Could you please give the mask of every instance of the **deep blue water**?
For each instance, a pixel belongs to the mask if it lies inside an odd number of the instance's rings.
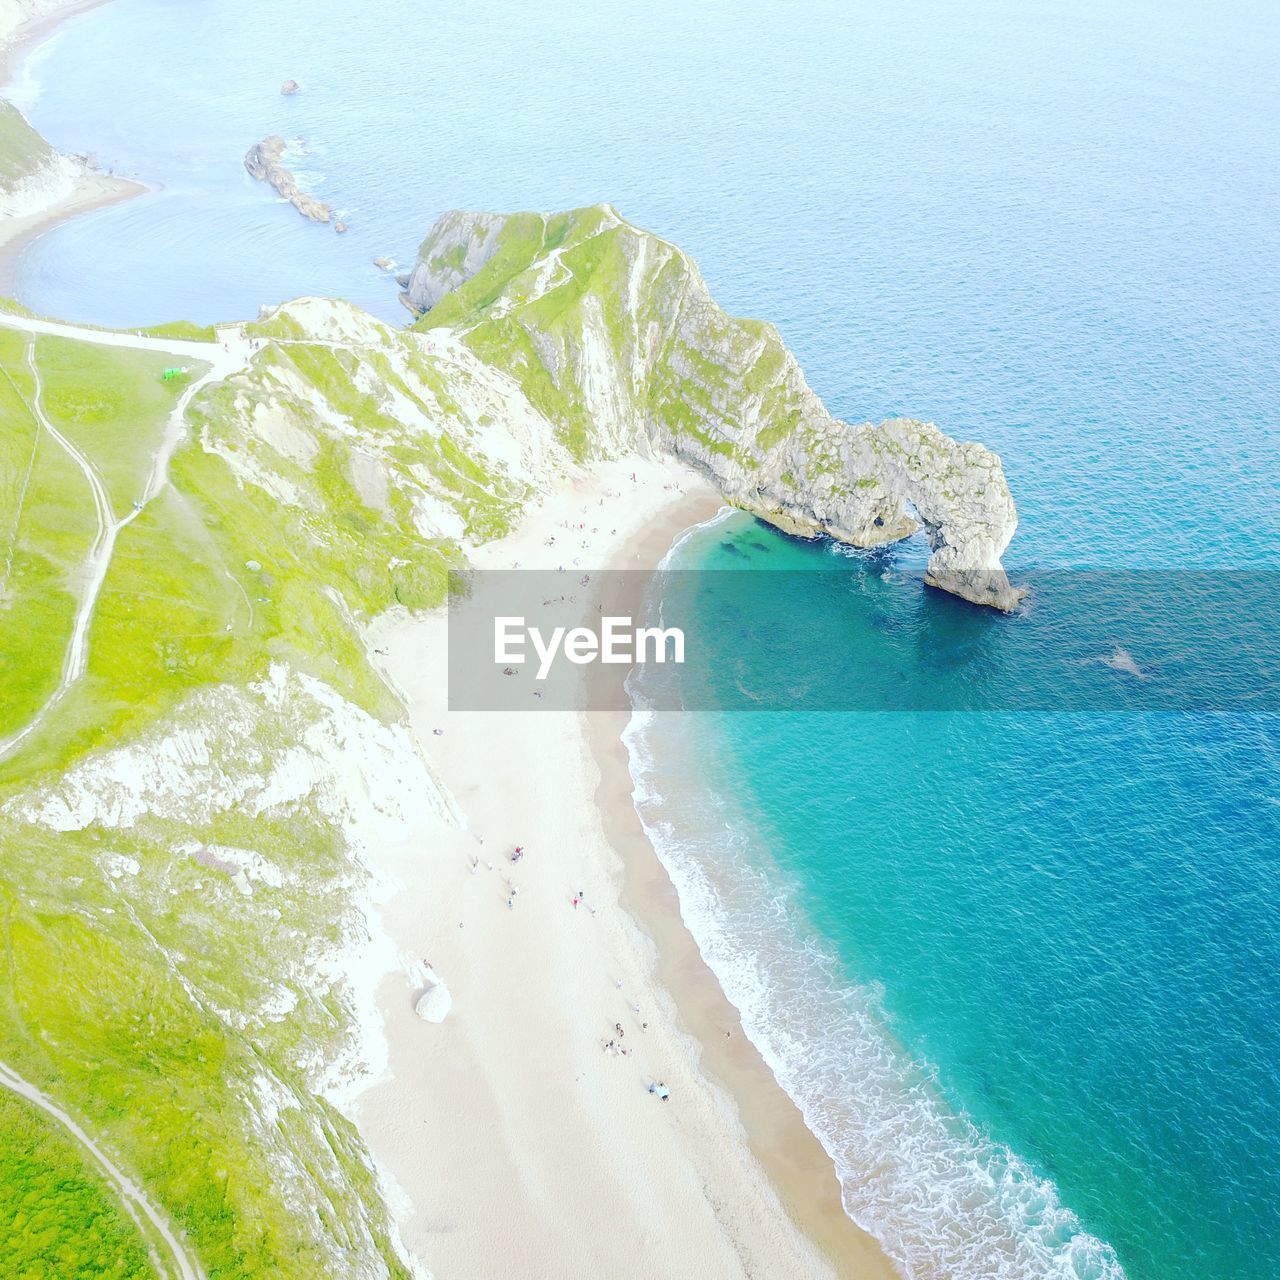
[[[73,21],[33,59],[14,93],[53,141],[161,186],[159,193],[68,224],[41,238],[19,267],[19,296],[40,310],[103,323],[232,318],[296,293],[337,293],[396,319],[394,288],[369,261],[385,253],[405,265],[436,214],[449,207],[559,208],[603,199],[692,252],[725,307],[776,321],[831,410],[851,420],[908,413],[999,449],[1022,515],[1009,566],[1155,567],[1224,567],[1276,567],[1280,524],[1280,95],[1280,14],[1270,2],[832,3],[467,4],[116,0]],[[1138,1280],[1269,1280],[1280,1273],[1280,1129],[1276,1047],[1280,731],[1274,717],[1080,713],[827,715],[684,717],[677,733],[639,717],[630,738],[642,801],[705,951],[843,1170],[849,1207],[917,1274],[965,1277],[1126,1274]],[[776,566],[846,568],[873,609],[932,645],[973,631],[972,618],[895,573],[920,564],[921,548],[864,559],[791,542],[738,520],[687,542],[681,563],[722,564],[728,541]],[[270,131],[298,139],[296,169],[352,223],[347,236],[305,223],[241,170],[243,151]],[[761,576],[760,615],[790,622],[791,574]],[[854,628],[832,672],[877,659],[869,628]],[[296,99],[276,94],[286,76],[304,85]]]

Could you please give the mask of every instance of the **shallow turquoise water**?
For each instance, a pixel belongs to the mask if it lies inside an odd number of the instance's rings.
[[[692,927],[779,1077],[797,1098],[841,1166],[849,1209],[920,1269],[942,1260],[947,1275],[1273,1277],[1280,1269],[1280,716],[1110,712],[640,713],[629,734],[642,813],[681,890]],[[911,649],[924,640],[928,660],[973,690],[978,705],[1000,705],[1002,689],[977,696],[992,666],[972,656],[1001,653],[1010,630],[1038,625],[1034,617],[1005,619],[924,591],[909,568],[918,550],[854,555],[773,533],[740,514],[693,534],[676,551],[672,567],[750,572],[752,617],[717,582],[692,597],[700,605],[699,630],[688,642],[709,649],[719,686],[711,701],[740,706],[762,673],[812,705],[848,703],[844,682],[914,670]],[[817,688],[805,643],[789,660],[776,644],[800,619],[821,613],[848,622],[843,638],[826,638],[830,661]],[[1082,635],[1096,635],[1100,657],[1115,638],[1116,618],[1073,618]],[[678,681],[687,706],[706,703],[702,656]],[[688,609],[688,583],[666,593],[666,624],[680,623]],[[1117,682],[1116,707],[1130,678],[1093,659],[1096,680]],[[1052,677],[1062,652],[1046,645],[1039,677]],[[1038,661],[1034,648],[1013,648],[1016,674]],[[652,677],[638,686],[642,704],[660,698]],[[1036,604],[1069,610],[1071,599]]]
[[[1005,2],[602,4],[426,6],[116,0],[67,26],[13,91],[54,141],[164,186],[160,194],[71,223],[44,237],[21,264],[19,296],[38,309],[108,324],[234,317],[298,292],[338,293],[397,319],[394,289],[369,263],[383,253],[406,263],[437,212],[450,207],[555,208],[602,199],[691,250],[724,306],[775,320],[832,410],[852,420],[907,412],[999,448],[1023,518],[1009,565],[1156,566],[1226,566],[1276,566],[1280,467],[1279,15],[1269,3]],[[670,861],[701,942],[774,1063],[842,1164],[849,1207],[909,1265],[969,1278],[1125,1273],[1140,1280],[1267,1280],[1280,1273],[1276,919],[1280,734],[1274,716],[898,715],[684,717],[676,734],[639,719],[630,738],[645,814]],[[698,534],[681,552],[695,564],[718,564],[728,541],[775,564],[842,566],[910,641],[961,646],[975,623],[894,573],[920,564],[922,548],[852,560],[739,523]],[[353,224],[347,237],[305,224],[239,167],[246,147],[273,130],[295,139],[298,171]],[[877,659],[870,621],[833,658],[833,672]],[[788,574],[761,578],[761,615],[787,620]],[[286,76],[305,86],[296,99],[276,95]]]

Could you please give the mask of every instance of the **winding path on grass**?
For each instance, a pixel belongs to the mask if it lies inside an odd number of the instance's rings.
[[[0,1084],[40,1108],[60,1124],[91,1156],[119,1195],[124,1207],[149,1242],[159,1236],[171,1254],[171,1262],[161,1259],[153,1245],[150,1250],[153,1263],[161,1274],[184,1280],[205,1280],[205,1274],[195,1259],[189,1254],[166,1218],[152,1205],[139,1185],[117,1166],[75,1120],[38,1089],[0,1061]]]
[[[0,741],[0,761],[9,756],[37,729],[84,672],[87,665],[89,629],[119,535],[167,484],[169,463],[182,435],[186,410],[196,393],[210,382],[222,380],[248,366],[251,356],[250,342],[236,326],[218,331],[218,341],[209,343],[109,331],[0,312],[0,326],[24,331],[29,338],[25,356],[34,378],[34,392],[28,407],[38,424],[76,463],[91,490],[97,514],[97,530],[84,564],[85,582],[57,688],[27,725]],[[42,382],[35,354],[35,338],[39,335],[57,336],[99,345],[147,351],[198,361],[209,367],[187,386],[170,414],[142,491],[126,515],[115,518],[105,486],[89,458],[49,420],[42,407]]]

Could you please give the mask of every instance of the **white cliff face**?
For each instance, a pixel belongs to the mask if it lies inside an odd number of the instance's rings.
[[[501,215],[473,212],[453,211],[443,215],[434,226],[430,238],[421,248],[406,289],[406,299],[415,310],[424,311],[435,305],[444,295],[476,274],[492,255],[498,244],[498,232],[504,220]]]
[[[35,132],[16,107],[0,99],[0,218],[21,218],[37,214],[70,196],[84,171],[81,163],[54,150]]]
[[[0,218],[22,218],[37,214],[69,198],[83,172],[83,167],[72,158],[54,153],[43,165],[7,188],[0,188]]]
[[[197,694],[167,723],[145,733],[133,743],[93,755],[76,764],[44,791],[9,801],[3,812],[57,831],[81,830],[95,823],[110,829],[129,829],[146,816],[209,824],[220,814],[233,809],[257,815],[283,805],[311,802],[328,821],[344,828],[360,848],[406,836],[411,815],[429,814],[441,821],[450,821],[450,808],[403,725],[385,724],[346,702],[327,685],[276,663],[264,679],[245,688],[217,687]]]
[[[670,452],[704,471],[730,501],[793,534],[828,535],[862,548],[898,540],[924,527],[933,549],[925,581],[978,603],[1011,610],[1023,594],[1009,584],[1000,560],[1016,529],[1017,513],[997,456],[979,444],[956,442],[932,425],[908,419],[852,425],[828,414],[772,325],[729,317],[716,305],[693,262],[673,245],[630,226],[608,205],[561,214],[445,214],[423,245],[407,291],[407,302],[430,313],[420,327],[446,333],[519,383],[574,456],[615,456],[634,450]]]

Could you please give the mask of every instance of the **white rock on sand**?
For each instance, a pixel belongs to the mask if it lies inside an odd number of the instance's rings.
[[[446,983],[432,972],[429,980],[429,984],[415,1002],[415,1011],[420,1018],[431,1023],[442,1023],[452,1009],[452,997]]]

